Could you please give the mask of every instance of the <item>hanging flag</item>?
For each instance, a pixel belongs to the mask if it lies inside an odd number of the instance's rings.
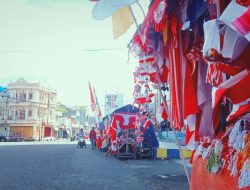
[[[250,72],[249,70],[245,70],[232,77],[220,85],[216,89],[214,86],[212,95],[213,101],[213,107],[217,106],[221,101],[222,98],[225,97],[229,98],[230,100],[233,104],[237,104],[242,102],[246,100],[250,97],[249,82],[250,84]]]
[[[96,109],[97,113],[98,122],[101,122],[102,120],[102,115],[99,103],[98,102],[97,96],[95,90],[94,86],[93,89],[93,91],[96,104],[97,111]]]
[[[111,124],[113,128],[117,129],[118,128],[118,124],[119,122],[119,127],[124,130],[127,129],[131,128],[135,128],[136,126],[136,114],[120,113],[115,113],[112,121],[112,124]]]
[[[96,108],[96,104],[95,99],[91,86],[90,81],[89,84],[90,96],[91,104],[91,108],[92,112],[95,112]]]

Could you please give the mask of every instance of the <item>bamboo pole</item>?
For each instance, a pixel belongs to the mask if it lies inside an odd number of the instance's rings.
[[[182,149],[178,141],[177,133],[176,132],[175,128],[172,127],[172,124],[170,124],[170,126],[174,133],[176,143],[178,147],[180,154],[180,155],[184,169],[188,180],[189,186],[190,184],[190,176],[188,172],[187,165],[186,167],[186,162],[182,154]],[[157,86],[158,90],[160,93],[161,98],[163,101],[164,108],[165,108],[168,115],[170,118],[170,112],[169,112],[167,104],[162,92],[159,84],[161,83],[159,76],[159,69],[158,64],[156,64],[157,76]]]

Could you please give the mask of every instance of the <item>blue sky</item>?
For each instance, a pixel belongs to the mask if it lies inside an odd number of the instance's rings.
[[[130,103],[132,99],[133,85],[133,77],[132,73],[137,63],[136,59],[131,56],[129,64],[127,63],[128,55],[127,45],[136,29],[134,25],[130,28],[126,34],[116,40],[113,40],[112,33],[112,25],[111,18],[100,21],[94,20],[91,15],[92,8],[94,3],[84,0],[1,0],[0,3],[0,43],[0,86],[6,85],[10,81],[14,81],[20,77],[33,82],[40,82],[49,87],[56,89],[58,93],[58,101],[62,102],[69,105],[81,104],[86,105],[90,105],[88,85],[88,80],[94,85],[100,102],[103,103],[104,96],[105,92],[113,89],[117,89],[125,95]],[[137,6],[132,7],[140,23],[142,20],[142,14]],[[104,48],[119,49],[111,51],[81,51],[91,49],[106,49]],[[147,7],[149,0],[141,0],[144,7]]]

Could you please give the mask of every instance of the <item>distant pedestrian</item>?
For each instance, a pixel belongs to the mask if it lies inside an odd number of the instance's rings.
[[[92,130],[91,130],[89,135],[91,143],[92,149],[95,149],[96,137],[96,133],[94,127],[92,127]]]

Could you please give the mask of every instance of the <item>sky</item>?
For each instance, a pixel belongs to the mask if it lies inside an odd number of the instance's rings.
[[[125,103],[131,103],[133,90],[133,72],[138,60],[131,55],[128,63],[128,52],[127,45],[131,39],[136,29],[135,25],[131,26],[127,33],[113,41],[112,24],[111,17],[104,20],[94,20],[92,17],[92,10],[94,3],[87,0],[0,0],[0,86],[7,86],[8,82],[16,80],[21,77],[30,82],[40,82],[42,85],[57,90],[57,100],[67,105],[90,105],[90,98],[88,84],[89,81],[95,88],[100,104],[104,103],[104,96],[106,92],[114,91],[118,91],[124,94],[125,99]],[[142,13],[135,4],[132,7],[139,24],[143,19]],[[145,10],[148,5],[149,0],[140,0]],[[107,51],[100,51],[100,49],[114,49]],[[96,51],[87,51],[89,50],[98,50]]]

